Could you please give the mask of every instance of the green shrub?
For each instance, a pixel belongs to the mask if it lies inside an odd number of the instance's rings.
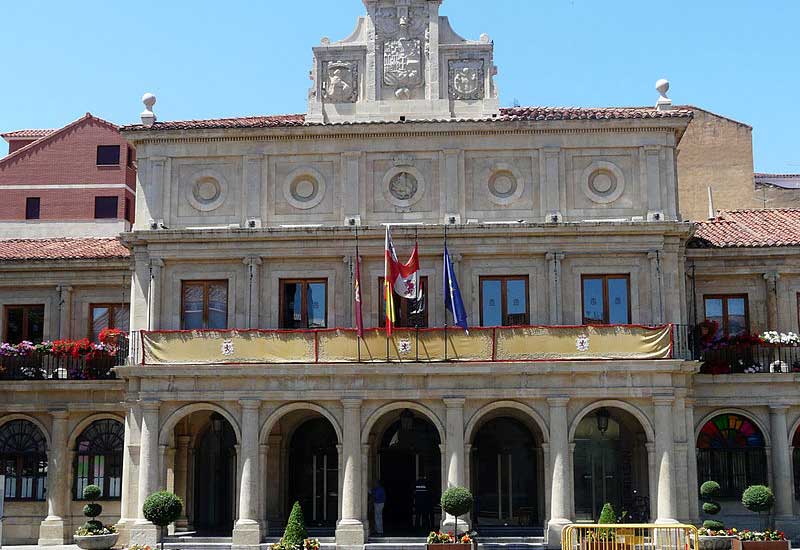
[[[289,517],[287,523],[282,540],[283,544],[288,547],[303,547],[303,542],[308,536],[305,525],[302,509],[299,502],[295,502],[293,506]]]
[[[721,488],[718,482],[712,481],[706,481],[701,485],[700,490],[700,496],[707,500],[713,499],[719,496]]]
[[[719,503],[712,501],[705,501],[702,506],[703,512],[709,515],[715,515],[719,513],[721,509],[721,505]]]
[[[82,495],[85,500],[93,501],[98,499],[102,496],[102,491],[100,487],[96,485],[87,485],[83,490]]]
[[[601,511],[600,517],[598,521],[599,524],[616,524],[616,516],[613,507],[610,503],[605,503]]]
[[[98,504],[93,502],[85,505],[83,509],[83,514],[87,517],[91,518],[95,518],[102,513],[102,506]]]
[[[177,520],[180,516],[183,509],[183,503],[181,499],[172,493],[165,491],[160,491],[150,495],[145,501],[143,508],[143,514],[146,519],[155,525],[163,528]]]
[[[774,504],[775,496],[769,487],[762,485],[749,486],[744,492],[741,501],[745,508],[756,513],[766,512],[770,510]]]
[[[703,523],[703,528],[714,531],[724,530],[724,525],[722,522],[715,520],[705,520]]]
[[[440,502],[443,510],[447,513],[455,517],[463,516],[471,511],[474,503],[474,498],[470,491],[463,487],[451,487],[442,494]]]

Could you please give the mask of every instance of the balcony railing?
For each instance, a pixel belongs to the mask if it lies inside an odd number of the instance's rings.
[[[28,380],[108,380],[116,378],[112,367],[124,365],[127,359],[129,348],[127,338],[120,338],[116,351],[112,354],[99,352],[90,357],[77,357],[70,355],[55,355],[51,353],[35,352],[23,355],[0,355],[0,380],[23,381]]]
[[[743,342],[704,342],[699,327],[676,324],[673,337],[676,357],[688,360],[695,360],[701,362],[701,374],[741,374],[772,373],[777,374],[800,373],[800,346],[785,344],[772,344],[761,342],[753,338],[745,338]]]
[[[549,326],[473,328],[467,333],[459,328],[439,329],[396,329],[389,339],[383,329],[367,329],[361,339],[353,329],[293,331],[265,330],[188,331],[145,331],[133,336],[134,356],[140,365],[265,364],[408,363],[462,363],[654,359],[669,359],[673,358],[672,325],[651,327],[634,325],[616,326]]]

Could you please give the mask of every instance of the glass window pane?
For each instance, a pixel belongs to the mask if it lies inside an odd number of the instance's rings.
[[[594,323],[604,323],[603,285],[603,278],[585,278],[583,281],[583,311],[584,321]]]
[[[629,313],[629,301],[628,278],[610,278],[608,281],[609,319],[609,324],[630,324]]]
[[[515,279],[517,280],[508,280],[506,284],[507,300],[507,310],[508,315],[524,314],[527,312],[526,293],[526,280]]]
[[[483,326],[501,326],[503,317],[502,314],[502,302],[501,291],[502,283],[498,280],[483,280],[481,284],[482,316],[482,322]]]
[[[183,291],[183,302],[184,306],[183,317],[183,327],[188,330],[203,329],[203,299],[204,290],[202,285],[190,284],[185,284]]]
[[[92,317],[92,337],[93,341],[98,342],[99,340],[99,335],[101,331],[109,327],[109,308],[102,306],[94,306],[91,313]]]
[[[728,314],[728,331],[729,335],[737,335],[744,334],[748,332],[746,313],[746,300],[742,297],[735,298],[730,298],[727,300]]]
[[[283,313],[282,311],[283,328],[293,329],[294,328],[302,328],[302,285],[297,283],[292,283],[286,282],[283,288]]]
[[[326,283],[308,283],[307,305],[308,309],[308,328],[325,328],[326,324],[326,314],[325,310],[326,304]]]
[[[227,329],[227,283],[215,283],[209,285],[208,308],[208,329]]]
[[[114,322],[113,327],[124,332],[129,332],[130,314],[130,310],[129,306],[125,305],[126,306],[118,306],[114,308]]]
[[[27,339],[36,343],[41,342],[43,338],[44,316],[44,306],[34,306],[29,308],[28,309],[28,324]]]
[[[722,299],[712,298],[705,298],[705,314],[706,320],[718,322],[721,327],[723,315],[723,303]]]
[[[7,316],[6,341],[13,344],[17,344],[23,340],[23,317],[24,313],[22,308],[15,307],[13,308],[9,307],[7,310]]]

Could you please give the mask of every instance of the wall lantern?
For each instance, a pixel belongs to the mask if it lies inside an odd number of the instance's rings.
[[[405,409],[400,416],[400,424],[401,430],[406,432],[411,431],[413,427],[414,415],[409,409]]]
[[[597,427],[601,434],[605,435],[607,431],[609,426],[609,422],[610,414],[607,408],[603,407],[598,410],[596,414]]]

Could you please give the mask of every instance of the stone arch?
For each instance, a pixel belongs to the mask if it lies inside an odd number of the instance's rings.
[[[696,425],[694,429],[694,435],[693,444],[697,447],[697,441],[704,426],[715,417],[726,414],[735,414],[743,417],[753,422],[760,431],[764,439],[765,448],[771,446],[772,435],[769,430],[759,418],[748,411],[738,408],[723,408],[714,410],[703,417]]]
[[[282,417],[291,412],[305,410],[316,412],[328,420],[333,427],[336,433],[339,444],[343,444],[343,432],[340,423],[332,413],[327,409],[314,403],[306,402],[295,402],[283,405],[279,407],[270,414],[262,426],[259,435],[259,443],[264,444],[275,425]]]
[[[446,443],[446,433],[444,425],[440,418],[429,408],[421,404],[410,401],[396,401],[384,405],[375,410],[368,418],[362,430],[361,439],[362,442],[367,441],[370,433],[376,422],[381,419],[384,415],[395,410],[402,409],[410,409],[418,412],[433,424],[438,431],[441,443]]]
[[[548,443],[549,439],[549,431],[546,423],[541,415],[533,408],[520,402],[507,400],[509,401],[499,401],[490,403],[482,407],[474,413],[466,425],[465,430],[464,441],[468,443],[472,441],[476,433],[488,415],[495,411],[499,411],[510,409],[518,411],[537,426],[542,437],[542,443]]]
[[[792,442],[797,434],[800,433],[800,418],[797,419],[797,420],[792,426],[789,433],[789,443],[791,447]]]
[[[648,443],[653,443],[655,440],[655,431],[651,422],[647,415],[639,408],[625,401],[609,399],[594,402],[583,408],[576,416],[570,426],[569,431],[569,442],[573,442],[575,434],[580,423],[588,414],[602,407],[620,409],[630,414],[638,421],[646,435]]]
[[[51,440],[49,431],[45,427],[37,418],[25,414],[15,413],[0,417],[0,427],[9,422],[17,420],[22,420],[30,422],[36,426],[40,431],[45,439],[48,452],[51,448]]]
[[[104,420],[108,419],[117,421],[124,425],[125,423],[125,419],[117,414],[109,413],[99,413],[88,416],[79,422],[69,435],[67,449],[73,449],[77,439],[93,422],[100,420]]]
[[[168,416],[162,425],[159,434],[159,445],[168,445],[173,434],[173,430],[179,421],[195,412],[202,411],[208,411],[217,412],[227,420],[233,429],[238,443],[241,443],[241,431],[235,416],[226,409],[218,405],[205,402],[194,403],[181,407]]]

